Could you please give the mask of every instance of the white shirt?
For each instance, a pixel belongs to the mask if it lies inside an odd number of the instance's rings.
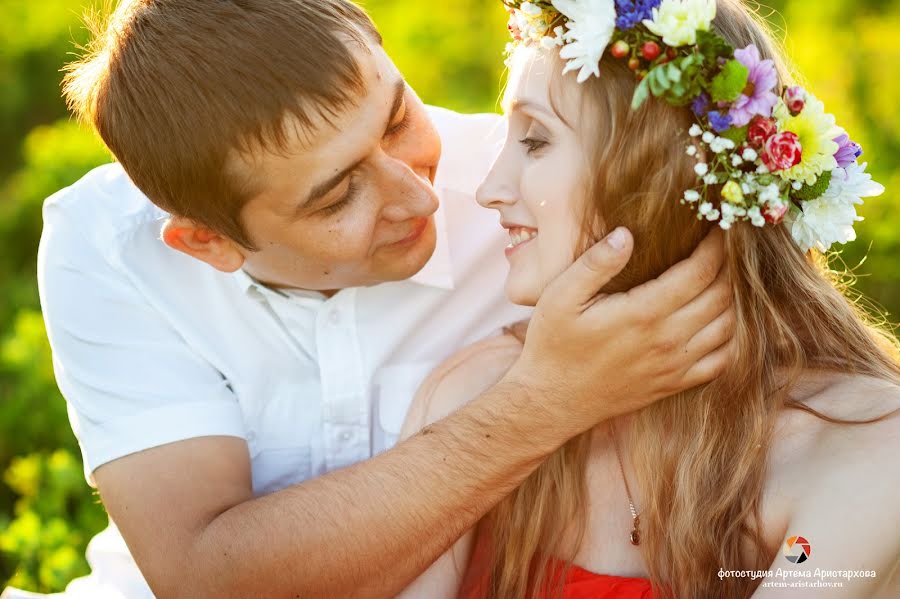
[[[254,494],[268,493],[367,458],[394,445],[413,395],[425,375],[459,348],[497,332],[502,326],[527,317],[530,310],[511,305],[503,294],[507,265],[502,249],[509,241],[494,212],[476,205],[474,192],[499,150],[505,133],[502,119],[495,115],[462,115],[441,109],[428,109],[442,138],[443,152],[435,184],[441,203],[436,216],[437,248],[424,269],[408,281],[341,290],[330,299],[316,292],[271,290],[240,271],[228,275],[168,247],[159,238],[165,214],[136,189],[118,164],[103,166],[46,200],[38,269],[42,308],[53,353],[55,371],[83,457],[86,476],[104,463],[147,448],[199,436],[224,435],[246,438],[250,452]]]

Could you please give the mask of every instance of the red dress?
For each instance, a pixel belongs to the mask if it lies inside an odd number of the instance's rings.
[[[647,579],[598,574],[572,564],[568,571],[564,582],[562,599],[653,599],[651,583]],[[490,574],[488,570],[490,548],[487,534],[478,534],[476,544],[457,599],[484,599]],[[554,559],[549,563],[547,580],[557,580],[566,564],[562,560]],[[541,599],[548,596],[546,592],[540,595]],[[554,592],[556,587],[548,587]],[[555,592],[550,595],[555,597]]]

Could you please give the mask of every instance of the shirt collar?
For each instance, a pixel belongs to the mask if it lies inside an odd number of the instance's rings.
[[[434,221],[436,233],[436,245],[432,256],[423,268],[409,279],[412,283],[448,290],[454,290],[454,283],[446,219],[443,203],[442,201],[434,215]],[[294,290],[289,294],[282,290],[269,287],[258,281],[242,269],[238,269],[232,275],[242,292],[248,294],[255,292],[260,293],[270,292],[284,297],[300,294],[309,294],[309,298],[325,298],[322,294],[316,291]]]

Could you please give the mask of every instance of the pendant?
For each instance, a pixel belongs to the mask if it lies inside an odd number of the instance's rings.
[[[640,543],[639,518],[635,516],[633,524],[634,526],[630,534],[630,541],[633,546],[638,546]]]

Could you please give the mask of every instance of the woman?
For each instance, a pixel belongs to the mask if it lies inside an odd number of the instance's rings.
[[[765,27],[737,0],[678,0],[557,2],[513,3],[510,30],[522,41],[513,53],[505,106],[510,127],[506,144],[479,192],[479,203],[500,213],[501,223],[510,230],[508,296],[519,304],[535,305],[544,286],[594,240],[623,225],[634,234],[636,250],[629,264],[604,290],[615,293],[652,279],[689,254],[714,226],[726,229],[727,279],[720,282],[734,298],[734,310],[722,313],[722,325],[735,318],[737,354],[733,367],[714,382],[591,429],[565,444],[406,590],[403,596],[460,597],[769,597],[801,579],[820,597],[825,586],[841,584],[837,597],[896,596],[900,527],[898,448],[900,444],[900,353],[895,339],[878,331],[826,266],[819,250],[853,238],[845,206],[820,207],[843,184],[862,197],[880,192],[856,162],[859,152],[843,135],[815,146],[816,136],[835,132],[814,97],[794,88]],[[460,406],[501,377],[521,348],[519,337],[510,333],[466,349],[438,369],[423,386],[406,420],[405,437]],[[812,571],[812,578],[785,578],[781,571]]]

